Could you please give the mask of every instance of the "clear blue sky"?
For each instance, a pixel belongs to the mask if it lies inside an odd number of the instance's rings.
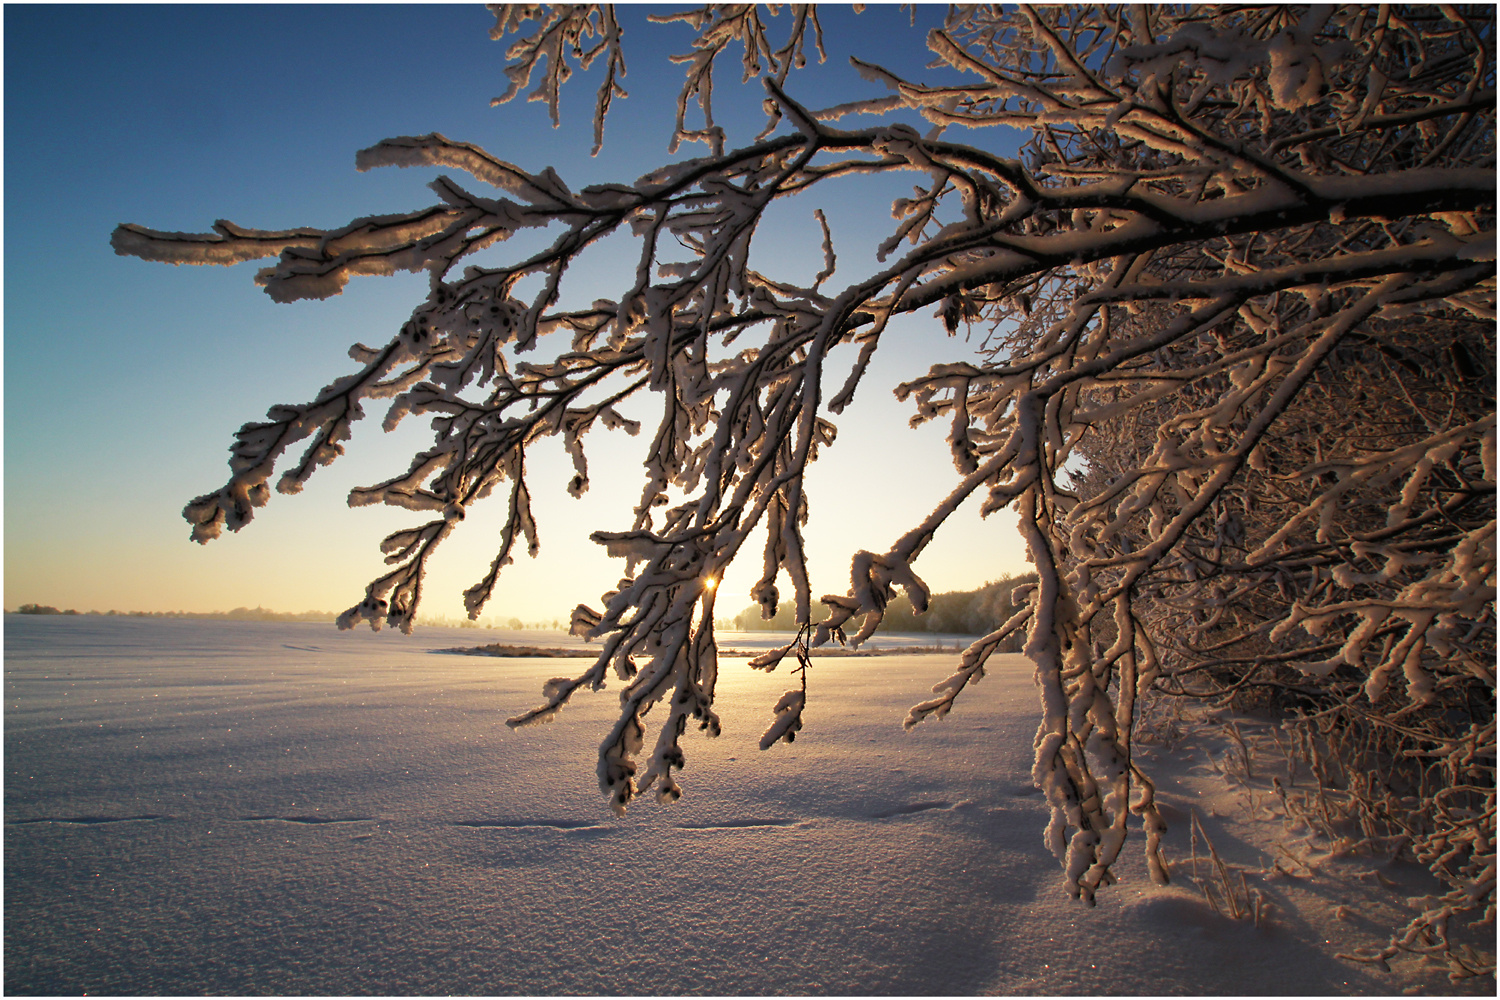
[[[488,105],[504,88],[502,46],[487,38],[494,17],[475,6],[5,6],[5,607],[34,602],[88,610],[344,609],[382,568],[378,539],[419,517],[401,510],[345,507],[347,490],[401,472],[426,435],[420,422],[383,437],[376,414],[358,426],[348,454],[295,497],[276,496],[246,530],[201,547],[189,542],[182,503],[223,483],[232,431],[276,403],[303,402],[350,366],[348,344],[385,342],[423,294],[423,276],[355,279],[340,298],[276,306],[251,280],[260,262],[229,268],[171,267],[113,255],[108,235],[122,221],[165,230],[204,231],[220,217],[251,227],[338,226],[358,216],[430,205],[429,170],[354,171],[354,152],[390,136],[440,131],[536,171],[550,164],[572,185],[631,180],[664,161],[681,70],[666,58],[688,47],[686,27],[646,25],[646,6],[625,9],[629,100],[616,102],[600,157],[589,158],[595,69],[564,89],[563,128],[552,130],[543,104]],[[956,478],[936,426],[912,432],[889,387],[936,362],[964,356],[964,343],[944,338],[939,320],[921,317],[893,330],[855,405],[840,420],[840,441],[810,478],[809,550],[815,595],[846,590],[848,557],[858,548],[882,550],[931,508]],[[589,530],[628,527],[643,442],[616,435],[593,442],[594,487],[578,502],[563,492],[571,471],[560,447],[549,443],[531,462],[543,554],[508,568],[486,616],[550,619],[612,587],[622,568],[586,539]],[[929,79],[921,38],[942,8],[924,8],[914,30],[904,10],[874,5],[858,18],[847,9],[825,10],[829,63],[792,77],[790,93],[817,107],[878,93],[847,65],[850,52]],[[891,188],[848,186],[805,204],[760,251],[792,276],[822,264],[811,208],[828,211],[842,268],[832,284],[855,279],[887,225]],[[1009,514],[982,521],[967,510],[916,566],[936,589],[964,589],[1024,567],[1024,554]],[[423,607],[431,614],[461,615],[460,592],[489,565],[499,511],[469,519],[429,578]],[[737,145],[760,129],[760,84],[741,88],[735,60],[717,78],[715,111]],[[758,552],[726,580],[720,614],[746,606]],[[611,281],[613,262],[601,260],[579,285]],[[621,294],[616,287],[572,289],[582,299]],[[1001,136],[964,136],[994,147]]]

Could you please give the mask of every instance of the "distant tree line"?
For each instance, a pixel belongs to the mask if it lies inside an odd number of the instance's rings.
[[[148,611],[120,611],[116,610],[80,612],[74,609],[60,610],[54,607],[36,604],[22,604],[14,613],[40,615],[85,615],[121,617],[179,618],[233,620],[246,621],[312,621],[329,622],[335,617],[333,613],[324,611],[279,612],[257,607],[253,609],[240,607],[227,612]]]
[[[31,603],[18,606],[14,613],[38,615],[84,615],[130,617],[205,619],[245,621],[332,623],[338,615],[328,611],[278,612],[258,606],[254,608],[239,607],[226,612],[145,611],[91,610],[83,613],[73,609],[60,610],[55,607]],[[478,627],[495,628],[502,627],[498,619],[478,623],[465,619],[457,619],[440,615],[424,616],[426,624],[447,627],[474,628]],[[542,620],[528,623],[513,617],[503,626],[513,630],[532,630],[561,629],[561,619]]]
[[[933,633],[980,635],[996,630],[1014,613],[1013,594],[1016,589],[1036,581],[1036,574],[1026,573],[1014,576],[1003,576],[973,591],[955,591],[931,595],[926,614],[917,615],[904,593],[894,599],[886,606],[881,632]],[[740,631],[796,631],[795,606],[790,602],[782,604],[773,619],[762,619],[760,605],[752,605],[724,625]],[[1021,649],[1022,637],[1018,635],[1011,639],[1003,651],[1016,652]]]

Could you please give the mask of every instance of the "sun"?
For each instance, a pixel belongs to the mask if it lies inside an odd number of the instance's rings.
[[[712,591],[718,586],[718,580],[713,577],[706,577],[703,582],[703,587],[705,591]]]

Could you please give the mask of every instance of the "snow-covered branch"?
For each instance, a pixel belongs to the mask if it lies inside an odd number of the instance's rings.
[[[323,229],[259,232],[221,223],[205,235],[118,228],[116,252],[172,263],[227,263],[279,255],[258,279],[277,300],[335,294],[351,276],[426,269],[431,290],[385,348],[355,348],[361,367],[303,406],[279,406],[238,433],[229,484],[187,508],[199,541],[247,524],[290,444],[312,437],[311,449],[280,481],[286,493],[340,453],[365,400],[391,399],[387,429],[410,413],[435,416],[436,441],[401,475],[350,497],[439,513],[439,519],[385,540],[392,571],[344,619],[412,625],[426,557],[496,485],[511,483],[507,528],[491,571],[465,597],[477,616],[518,538],[536,548],[523,456],[536,439],[560,434],[577,468],[572,493],[588,488],[584,440],[594,427],[636,429],[616,405],[660,407],[633,523],[593,534],[629,567],[619,589],[574,613],[574,630],[603,641],[599,661],[577,678],[555,680],[518,724],[551,718],[578,688],[623,682],[622,713],[600,748],[600,785],[619,809],[648,786],[675,799],[687,718],[714,734],[713,586],[756,529],[767,529],[757,600],[773,614],[786,573],[806,645],[871,635],[899,587],[920,611],[928,590],[912,564],[966,496],[1017,510],[1039,582],[1004,628],[978,641],[906,723],[944,716],[1009,634],[1024,628],[1042,699],[1034,775],[1052,810],[1045,837],[1083,900],[1109,884],[1133,814],[1140,817],[1152,872],[1163,879],[1162,818],[1130,744],[1137,702],[1153,690],[1211,699],[1258,697],[1279,711],[1400,732],[1395,759],[1439,756],[1481,824],[1455,822],[1451,799],[1423,799],[1410,843],[1454,889],[1443,906],[1494,911],[1494,17],[1492,7],[957,7],[924,41],[951,78],[932,86],[855,59],[878,93],[838,108],[814,108],[789,72],[822,37],[815,10],[793,5],[790,36],[778,47],[756,7],[741,4],[667,16],[695,30],[674,139],[708,142],[710,156],[672,163],[633,181],[571,190],[551,167],[535,173],[439,135],[394,138],[360,154],[358,167],[425,165],[459,169],[497,190],[482,196],[443,176],[431,208]],[[899,387],[917,422],[945,418],[957,477],[950,497],[884,552],[854,553],[848,594],[824,597],[828,618],[815,622],[801,536],[810,502],[803,483],[896,315],[932,313],[935,336],[977,326],[987,336],[985,358],[938,366]],[[835,196],[844,177],[916,175],[915,195],[893,200],[891,230],[868,273],[851,273],[821,212],[823,271],[797,284],[770,280],[752,266],[766,213],[781,198]],[[557,110],[568,58],[607,63],[595,110],[596,145],[625,64],[622,35],[610,7],[498,7],[496,37],[537,26],[509,48],[509,99],[544,73],[532,97]],[[745,80],[764,74],[770,125],[747,145],[732,149],[712,112],[713,68],[737,41]],[[634,279],[587,309],[558,309],[579,254],[616,232],[638,241]],[[556,228],[549,246],[496,268],[459,265],[522,227]],[[934,127],[925,135],[900,120],[840,129],[851,113],[920,112]],[[781,700],[766,745],[797,731],[806,691]],[[991,126],[1028,131],[1020,157],[1000,156],[982,141]],[[549,361],[518,361],[551,332],[570,342]],[[646,717],[656,705],[662,729],[645,763]],[[541,279],[529,303],[512,294],[524,278]],[[684,124],[691,101],[704,113],[701,130]]]

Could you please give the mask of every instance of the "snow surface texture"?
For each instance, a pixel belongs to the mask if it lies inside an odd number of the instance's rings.
[[[598,797],[594,750],[617,710],[612,694],[577,699],[552,725],[511,732],[504,724],[565,661],[435,655],[435,649],[493,641],[569,645],[564,635],[429,628],[411,637],[350,632],[309,624],[10,616],[5,619],[5,992],[13,994],[1199,994],[1492,993],[1494,980],[1449,984],[1441,968],[1401,959],[1390,973],[1336,959],[1335,952],[1384,944],[1389,928],[1410,916],[1401,900],[1432,887],[1419,866],[1320,858],[1283,836],[1314,868],[1298,868],[1276,851],[1279,824],[1249,820],[1254,809],[1220,772],[1231,743],[1191,731],[1154,761],[1174,884],[1156,888],[1133,851],[1092,910],[1069,898],[1040,833],[1046,809],[1030,780],[1036,701],[1029,662],[1007,655],[945,721],[902,732],[905,708],[951,669],[951,656],[814,660],[802,738],[762,754],[755,744],[786,681],[726,659],[720,690],[724,736],[696,742],[685,780],[693,794],[672,807],[644,803],[621,820]],[[1216,915],[1186,876],[1192,811],[1220,853],[1272,907],[1262,927]]]

